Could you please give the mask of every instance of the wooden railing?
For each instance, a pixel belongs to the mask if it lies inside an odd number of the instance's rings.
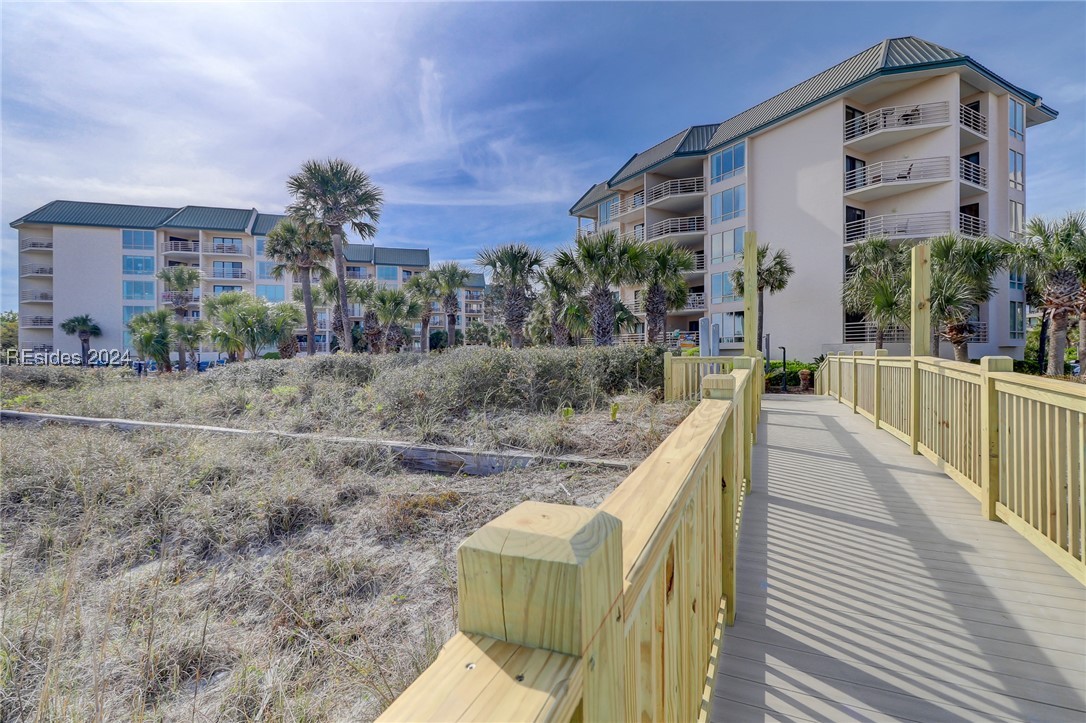
[[[816,390],[847,404],[922,454],[981,501],[981,513],[989,519],[1005,522],[1086,585],[1086,385],[1014,373],[1010,357],[984,357],[979,365],[949,361],[927,356],[890,358],[880,350],[875,357],[829,355],[816,374]]]
[[[711,374],[726,374],[730,372],[737,357],[731,356],[714,356],[710,357],[688,356],[667,352],[664,356],[664,401],[700,400],[702,379]]]
[[[744,501],[751,479],[751,448],[760,400],[756,358],[738,357],[731,375],[710,375],[700,380],[705,397],[676,430],[596,509],[526,501],[481,528],[462,543],[458,551],[458,632],[444,647],[433,664],[381,715],[382,721],[571,721],[689,721],[709,719],[716,660],[724,626],[734,621],[736,552]]]

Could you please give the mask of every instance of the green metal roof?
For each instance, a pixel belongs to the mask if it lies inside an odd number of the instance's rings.
[[[593,206],[614,193],[609,187],[607,182],[601,182],[592,186],[574,205],[570,210],[571,215]]]
[[[257,213],[256,218],[253,224],[252,235],[257,236],[264,236],[282,220],[288,217],[284,215],[268,214]]]
[[[253,216],[257,214],[255,209],[234,209],[196,206],[184,206],[160,225],[167,228],[213,230],[218,231],[248,232]]]
[[[429,249],[394,248],[374,246],[374,263],[388,265],[406,266],[429,267]]]
[[[471,273],[464,285],[465,288],[485,288],[486,286],[484,274],[480,273]]]
[[[108,227],[132,229],[155,229],[167,218],[177,212],[176,208],[55,200],[35,210],[12,222],[9,226],[16,227],[26,224],[66,225],[96,227]]]
[[[373,263],[374,249],[374,245],[364,244],[356,244],[346,243],[343,250],[344,256],[347,261],[358,263]]]

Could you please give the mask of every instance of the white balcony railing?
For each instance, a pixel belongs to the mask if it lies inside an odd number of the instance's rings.
[[[185,305],[199,304],[201,297],[199,290],[183,293],[176,295],[177,301]],[[160,298],[163,303],[175,304],[175,294],[169,291],[161,293]]]
[[[20,326],[31,328],[51,328],[53,325],[53,316],[34,315],[36,316],[25,317],[20,319]]]
[[[52,265],[34,264],[23,264],[20,269],[20,275],[24,276],[31,275],[53,275],[53,269]]]
[[[33,354],[50,354],[54,351],[54,347],[50,344],[41,344],[37,345],[26,345],[20,346],[21,350],[29,352]]]
[[[690,177],[692,178],[676,179],[664,182],[655,186],[648,191],[648,203],[652,203],[666,198],[685,194],[700,193],[705,192],[705,181],[703,177]]]
[[[46,251],[53,249],[53,239],[45,237],[24,237],[19,240],[19,251],[33,251],[37,250]]]
[[[844,141],[849,142],[876,132],[889,129],[896,129],[950,122],[949,101],[921,104],[911,104],[881,108],[844,122]]]
[[[959,230],[962,235],[979,237],[988,235],[988,227],[987,222],[983,219],[962,213],[959,213]]]
[[[653,239],[675,234],[684,233],[696,233],[705,231],[705,217],[700,215],[687,217],[666,219],[653,224],[649,227],[648,239]]]
[[[252,256],[252,247],[248,245],[242,244],[215,242],[209,242],[205,241],[202,245],[202,252],[208,254],[214,254],[235,255]]]
[[[693,272],[702,272],[706,269],[705,258],[705,252],[699,252],[694,254],[694,265]]]
[[[223,279],[248,280],[252,278],[251,271],[244,269],[239,269],[215,267],[205,267],[204,271],[205,277],[213,279]]]
[[[988,173],[986,169],[979,165],[961,157],[959,166],[960,176],[961,180],[986,189],[988,185]]]
[[[961,104],[959,116],[961,125],[971,130],[981,136],[987,137],[988,133],[988,125],[987,118],[978,111]]]
[[[844,325],[844,343],[873,343],[877,341],[878,330],[875,323],[866,321],[850,322]],[[906,343],[910,341],[908,327],[896,326],[888,327],[883,333],[883,343]],[[974,332],[967,340],[971,343],[987,343],[989,337],[987,322],[973,321],[971,325]]]
[[[950,158],[945,156],[919,159],[906,159],[882,161],[848,171],[844,175],[844,185],[847,192],[882,184],[902,183],[950,178]]]
[[[895,239],[922,238],[951,232],[951,212],[932,212],[930,213],[896,214],[875,216],[846,223],[844,229],[845,243],[854,243],[866,238],[877,237],[884,237]]]
[[[20,294],[20,302],[52,302],[54,297],[52,291],[30,290],[23,290]]]
[[[578,226],[575,231],[575,239],[589,236],[595,233],[596,228],[594,223],[589,223],[589,224]]]
[[[198,241],[179,239],[169,239],[161,242],[161,248],[163,253],[174,253],[197,254],[200,250],[200,245]]]
[[[645,196],[644,192],[638,192],[617,203],[612,212],[612,219],[641,208],[645,205]]]

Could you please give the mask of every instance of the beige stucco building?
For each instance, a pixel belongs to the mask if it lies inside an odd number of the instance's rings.
[[[765,332],[771,334],[772,354],[785,345],[791,358],[810,358],[826,351],[873,348],[874,330],[862,319],[845,314],[839,297],[849,250],[857,240],[880,234],[902,242],[915,242],[948,232],[1013,238],[1025,220],[1026,129],[1057,117],[1035,93],[1019,88],[964,54],[910,36],[880,43],[722,123],[691,127],[628,160],[612,177],[591,187],[569,212],[578,219],[578,235],[607,229],[649,240],[666,240],[694,251],[698,268],[688,276],[688,304],[669,315],[668,331],[691,332],[705,315],[721,328],[721,353],[738,353],[743,345],[742,301],[733,290],[728,274],[738,265],[744,231],[755,231],[759,242],[788,252],[797,271],[784,291],[765,299]],[[977,311],[978,331],[970,345],[970,355],[1001,354],[1021,358],[1024,342],[1024,291],[1021,277],[1003,272],[993,281],[999,292]],[[635,311],[641,311],[638,289],[624,288],[620,294]],[[889,339],[905,341],[904,329]]]

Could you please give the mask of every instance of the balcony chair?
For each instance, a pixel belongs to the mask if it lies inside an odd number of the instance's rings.
[[[914,164],[910,164],[908,168],[904,171],[898,174],[897,175],[895,180],[901,181],[904,180],[910,180]]]
[[[917,107],[903,113],[899,117],[900,125],[906,126],[915,124],[919,121],[921,113],[918,105]]]

